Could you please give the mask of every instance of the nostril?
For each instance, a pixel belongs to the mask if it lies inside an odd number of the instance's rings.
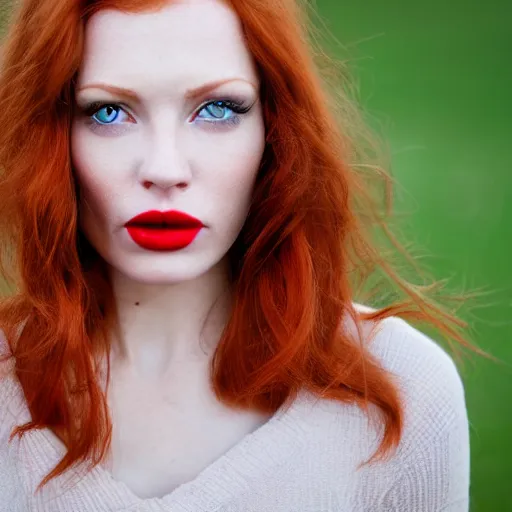
[[[180,182],[175,185],[174,186],[181,189],[184,189],[188,187],[188,183],[184,182]],[[151,181],[147,181],[147,180],[143,182],[143,185],[145,189],[149,189],[153,184]]]

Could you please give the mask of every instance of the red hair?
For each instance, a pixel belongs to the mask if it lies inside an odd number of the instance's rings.
[[[265,149],[248,219],[229,254],[235,303],[212,362],[211,377],[217,399],[230,406],[272,412],[295,397],[301,386],[325,398],[358,404],[370,415],[369,403],[375,405],[384,429],[376,459],[390,453],[400,441],[403,419],[402,405],[396,386],[365,345],[341,326],[345,315],[351,316],[359,330],[362,320],[380,320],[395,315],[433,325],[445,336],[471,348],[459,332],[466,325],[427,295],[431,289],[411,284],[400,278],[374,242],[373,231],[378,227],[394,241],[373,191],[377,183],[389,184],[391,178],[366,160],[361,142],[363,134],[354,104],[338,90],[338,102],[331,102],[310,48],[305,14],[293,0],[228,0],[242,22],[248,48],[254,57],[261,79],[261,99],[267,132]],[[167,2],[151,0],[24,0],[18,9],[5,39],[0,79],[0,232],[2,237],[0,267],[3,277],[17,289],[0,301],[0,324],[16,362],[16,373],[25,395],[33,421],[15,428],[14,435],[36,428],[50,428],[67,445],[67,454],[43,480],[42,485],[78,461],[101,462],[110,444],[111,424],[104,394],[97,383],[99,365],[109,352],[108,332],[116,323],[112,294],[102,260],[80,232],[77,214],[77,189],[69,153],[74,80],[81,62],[86,19],[101,9],[114,8],[134,12],[158,8]],[[376,270],[387,276],[404,298],[371,313],[357,314],[352,301]]]

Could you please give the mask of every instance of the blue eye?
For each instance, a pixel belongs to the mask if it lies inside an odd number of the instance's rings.
[[[228,107],[224,101],[216,101],[208,104],[201,109],[197,117],[203,119],[214,119],[223,121],[232,118],[236,112],[234,110]],[[201,113],[205,112],[210,116],[202,116]]]
[[[96,112],[95,116],[99,116],[97,118],[100,123],[108,124],[115,120],[119,112],[112,106],[114,105],[106,105],[106,106],[102,108]],[[102,112],[106,116],[101,116]]]
[[[119,113],[121,109],[118,105],[112,104],[107,104],[103,105],[93,104],[88,110],[94,110],[94,112],[89,112],[89,114],[98,124],[105,125],[109,125],[113,123],[118,117]]]
[[[120,124],[113,122],[119,119],[119,114],[122,110],[122,107],[113,103],[101,103],[95,102],[87,106],[84,111],[96,124],[101,125],[105,125]]]

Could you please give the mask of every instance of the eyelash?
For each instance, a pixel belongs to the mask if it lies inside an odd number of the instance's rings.
[[[201,105],[195,112],[195,117],[197,117],[200,112],[211,105],[221,103],[223,107],[227,108],[232,111],[235,115],[227,119],[221,120],[205,120],[205,122],[217,125],[237,125],[240,121],[240,116],[248,112],[252,107],[252,105],[248,106],[241,102],[229,99],[224,99],[222,100],[210,100]],[[83,108],[83,112],[95,126],[100,128],[114,126],[119,126],[113,123],[103,123],[93,119],[93,116],[106,107],[111,107],[115,110],[123,110],[122,106],[116,103],[91,102]]]

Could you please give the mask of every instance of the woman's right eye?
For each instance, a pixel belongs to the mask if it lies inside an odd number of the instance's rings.
[[[113,124],[117,120],[122,109],[119,105],[113,104],[96,104],[89,105],[86,109],[86,113],[90,116],[93,121],[99,124],[104,125],[109,125]]]

